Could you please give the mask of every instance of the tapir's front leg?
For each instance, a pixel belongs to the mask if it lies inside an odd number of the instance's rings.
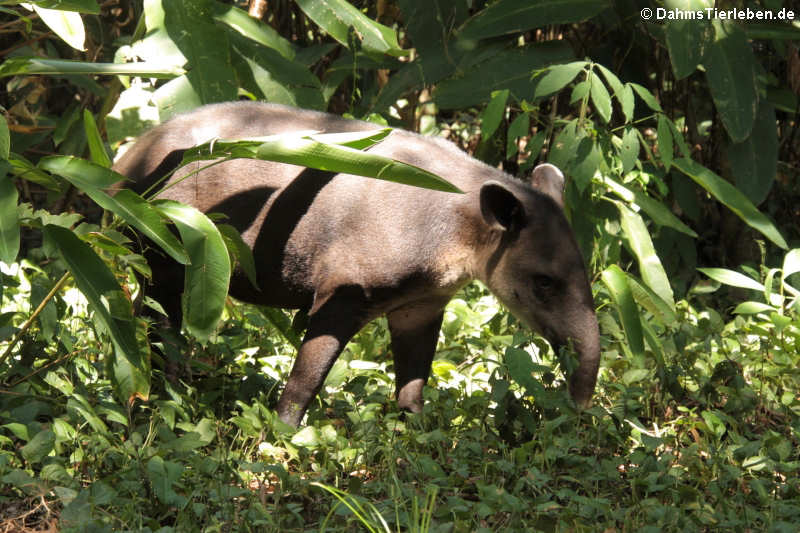
[[[423,405],[422,391],[430,374],[431,364],[434,356],[443,317],[443,302],[421,304],[412,304],[391,312],[387,315],[390,332],[396,378],[396,394],[399,407],[415,413],[421,412]]]
[[[329,371],[347,343],[364,325],[363,309],[348,299],[331,298],[319,309],[310,313],[308,328],[285,387],[278,404],[277,411],[281,420],[295,427],[299,426],[308,407],[321,388]]]

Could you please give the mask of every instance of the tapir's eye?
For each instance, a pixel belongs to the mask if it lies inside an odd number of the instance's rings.
[[[554,278],[550,276],[542,274],[535,274],[532,278],[534,293],[542,297],[546,297],[553,294],[558,288],[559,282]]]

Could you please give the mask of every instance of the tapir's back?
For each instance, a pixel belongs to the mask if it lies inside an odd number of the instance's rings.
[[[253,250],[261,287],[271,290],[255,296],[247,280],[235,278],[230,291],[239,298],[265,304],[291,307],[308,305],[319,284],[334,279],[356,285],[378,287],[396,284],[398,279],[417,276],[427,268],[441,243],[453,243],[462,227],[457,205],[465,195],[432,191],[374,179],[332,173],[266,161],[239,159],[206,168],[182,181],[182,177],[203,167],[209,162],[194,162],[169,178],[172,185],[158,196],[190,204],[202,211],[224,213]],[[144,135],[115,165],[115,170],[135,181],[130,187],[141,192],[179,165],[184,149],[218,138],[228,139],[272,135],[293,131],[344,132],[380,129],[378,125],[279,105],[249,102],[237,102],[206,106],[174,118]],[[465,191],[475,190],[486,178],[507,179],[504,174],[467,156],[448,141],[431,139],[397,129],[390,136],[369,150],[412,164],[443,176]]]

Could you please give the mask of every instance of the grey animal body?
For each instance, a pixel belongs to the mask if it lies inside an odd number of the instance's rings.
[[[231,160],[205,169],[158,195],[189,204],[205,212],[224,213],[253,251],[260,290],[255,289],[242,272],[234,271],[229,293],[240,300],[269,306],[306,309],[309,316],[308,328],[278,405],[280,419],[297,426],[344,346],[368,321],[386,314],[392,342],[398,406],[416,413],[422,409],[422,388],[428,378],[446,303],[460,287],[474,279],[481,280],[522,322],[544,335],[556,350],[571,340],[578,354],[579,365],[569,378],[570,391],[578,405],[588,405],[595,385],[599,359],[599,336],[592,296],[583,261],[562,208],[563,175],[552,165],[538,165],[527,184],[470,157],[449,142],[394,129],[387,138],[369,150],[439,174],[462,190],[465,194],[445,193],[369,178],[327,172],[286,164],[246,159]],[[263,136],[295,131],[344,132],[372,130],[379,126],[326,114],[266,103],[239,102],[209,105],[178,116],[146,133],[113,167],[134,182],[128,186],[140,192],[177,165],[185,149],[210,140]],[[180,314],[181,266],[167,261],[152,261],[156,296],[174,318]],[[190,166],[171,176],[170,183],[196,168]]]

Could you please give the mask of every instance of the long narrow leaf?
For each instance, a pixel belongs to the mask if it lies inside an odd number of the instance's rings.
[[[93,116],[89,110],[85,108],[83,117],[84,119],[84,127],[86,134],[92,160],[95,163],[106,168],[110,168],[112,164],[111,160],[106,151]]]
[[[762,292],[765,290],[764,285],[757,281],[736,271],[720,268],[698,268],[699,271],[705,274],[709,277],[724,284],[736,287],[756,290]]]
[[[185,70],[181,68],[172,66],[165,66],[153,63],[126,63],[122,64],[110,63],[95,63],[65,60],[48,59],[32,57],[17,57],[8,59],[0,65],[0,77],[10,76],[39,74],[48,75],[83,74],[130,75],[157,78],[172,78],[185,74]]]
[[[126,189],[122,190],[113,197],[103,190],[125,179],[124,177],[110,169],[70,156],[54,156],[41,159],[39,166],[66,179],[84,192],[101,207],[112,212],[141,231],[178,262],[185,265],[189,262],[189,258],[177,238],[169,230],[158,213],[147,202],[134,192]]]
[[[614,194],[629,203],[635,203],[654,221],[661,226],[665,226],[695,238],[698,237],[696,233],[679,219],[662,203],[649,197],[646,193],[635,189],[631,190],[618,182],[609,177],[605,176],[604,182]]]
[[[634,357],[644,357],[644,344],[642,326],[637,308],[625,274],[617,265],[610,265],[600,276],[607,287],[617,310],[628,341],[628,345]]]
[[[673,292],[667,276],[655,250],[649,233],[640,215],[634,212],[623,203],[615,201],[620,213],[620,221],[628,243],[637,260],[642,278],[649,287],[665,302],[674,310],[674,301]]]
[[[321,143],[308,138],[283,138],[262,143],[257,149],[257,158],[310,167],[324,170],[377,178],[447,192],[462,192],[458,188],[441,178],[418,167],[368,152],[363,152],[347,147]]]
[[[186,267],[185,284],[182,304],[183,312],[183,324],[186,330],[202,342],[212,334],[222,314],[228,290],[231,273],[229,254],[219,230],[206,216],[193,207],[167,200],[160,200],[154,203],[161,212],[175,222],[192,263]]]
[[[781,234],[768,218],[759,211],[745,195],[724,179],[690,159],[680,158],[673,162],[674,166],[692,179],[735,213],[747,224],[760,232],[775,244],[784,250],[788,249],[788,245]]]
[[[131,302],[122,290],[111,271],[97,254],[71,231],[65,228],[49,224],[44,227],[45,237],[57,247],[79,290],[84,294],[95,313],[95,318],[109,336],[115,347],[114,376],[119,395],[127,402],[131,402],[135,398],[147,399],[149,392],[149,366],[140,351],[136,337],[136,331]]]

